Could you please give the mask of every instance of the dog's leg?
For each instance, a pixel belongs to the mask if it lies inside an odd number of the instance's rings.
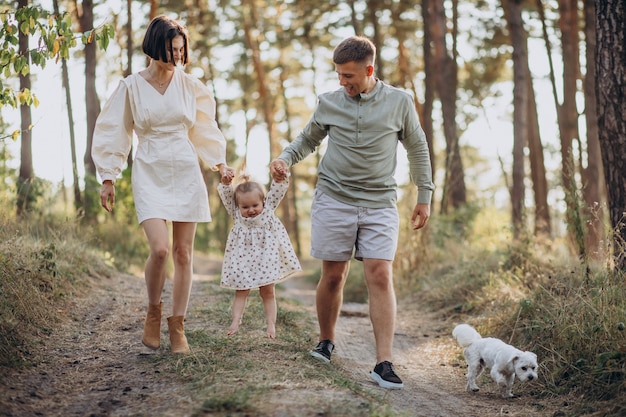
[[[495,367],[491,370],[490,374],[492,378],[499,388],[500,394],[502,398],[509,398],[513,397],[511,391],[515,376],[515,373],[511,374]]]
[[[512,393],[512,388],[515,378],[515,374],[511,374],[507,379],[506,382],[506,388],[504,393],[502,394],[503,398],[511,398],[515,396]]]
[[[469,392],[478,392],[479,388],[476,383],[476,379],[483,373],[484,367],[482,361],[479,357],[474,357],[470,356],[469,359],[466,359],[468,363],[467,383],[466,390]]]

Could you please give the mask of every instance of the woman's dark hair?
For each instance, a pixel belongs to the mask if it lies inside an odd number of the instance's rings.
[[[184,43],[184,50],[182,60],[183,65],[188,63],[188,37],[187,30],[178,22],[163,15],[155,17],[150,23],[145,34],[142,46],[144,54],[153,59],[162,61],[168,63],[173,55],[171,40],[177,36],[182,36]]]

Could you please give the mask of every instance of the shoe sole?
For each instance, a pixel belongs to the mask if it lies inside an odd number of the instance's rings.
[[[330,363],[330,359],[315,351],[311,351],[310,354],[313,357],[325,363]]]
[[[381,387],[387,389],[392,389],[399,390],[404,388],[403,383],[394,383],[384,380],[380,375],[373,371],[371,371],[370,375],[373,380]]]

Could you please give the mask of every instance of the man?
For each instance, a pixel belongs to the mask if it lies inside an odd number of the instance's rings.
[[[320,331],[319,342],[310,355],[328,363],[334,350],[335,330],[343,299],[343,288],[347,278],[352,255],[363,262],[365,279],[369,294],[369,309],[376,345],[376,364],[370,377],[382,387],[389,389],[403,389],[403,383],[394,371],[392,353],[396,311],[396,301],[392,278],[392,264],[397,246],[399,223],[397,207],[397,185],[393,177],[397,163],[396,152],[398,140],[407,151],[412,182],[418,186],[417,202],[411,220],[414,230],[424,227],[429,218],[433,184],[428,146],[416,112],[413,99],[408,93],[385,84],[374,76],[375,46],[368,38],[353,36],[342,41],[334,50],[333,61],[342,88],[320,95],[318,105],[311,119],[300,135],[269,166],[275,180],[280,181],[287,175],[289,167],[302,160],[319,146],[328,135],[328,147],[318,167],[318,178],[311,213],[311,256],[322,260],[322,270],[316,293],[316,306]]]

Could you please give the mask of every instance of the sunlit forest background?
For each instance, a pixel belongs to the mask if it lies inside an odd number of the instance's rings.
[[[404,150],[399,146],[399,206],[403,222],[395,267],[396,286],[401,297],[420,295],[425,305],[461,316],[482,316],[501,333],[511,332],[545,358],[544,392],[558,393],[600,383],[595,399],[623,398],[626,372],[625,305],[623,271],[626,266],[623,231],[625,138],[602,128],[598,121],[624,128],[624,121],[600,106],[597,91],[609,91],[624,102],[623,89],[598,88],[598,12],[594,1],[441,0],[257,1],[41,1],[2,2],[3,44],[2,113],[0,123],[0,208],[8,237],[14,238],[13,224],[26,224],[41,245],[59,237],[49,230],[70,225],[112,265],[121,270],[140,268],[149,250],[135,218],[130,182],[132,152],[123,178],[117,182],[117,201],[114,215],[107,215],[99,204],[99,185],[90,152],[93,128],[101,106],[121,78],[147,66],[140,47],[147,22],[160,13],[182,20],[190,32],[192,60],[185,69],[211,87],[218,105],[216,118],[228,141],[228,164],[268,181],[267,165],[310,119],[319,93],[339,87],[331,60],[333,47],[346,36],[362,33],[377,44],[376,73],[379,79],[411,93],[430,145],[436,188],[430,225],[423,231],[411,232],[408,222],[417,192],[408,179]],[[300,256],[308,257],[309,205],[323,148],[292,169],[291,189],[278,211]],[[205,170],[214,221],[198,228],[195,249],[220,257],[229,227],[229,219],[216,194],[217,173]],[[612,16],[609,2],[599,2],[618,23],[625,21],[623,3]],[[30,23],[30,36],[16,36],[17,20]],[[586,335],[583,342],[564,351],[557,344],[571,343],[573,335]],[[602,33],[619,33],[613,20]],[[21,7],[30,10],[26,19],[15,14]],[[352,296],[367,297],[356,283]],[[614,73],[624,74],[624,61]]]

